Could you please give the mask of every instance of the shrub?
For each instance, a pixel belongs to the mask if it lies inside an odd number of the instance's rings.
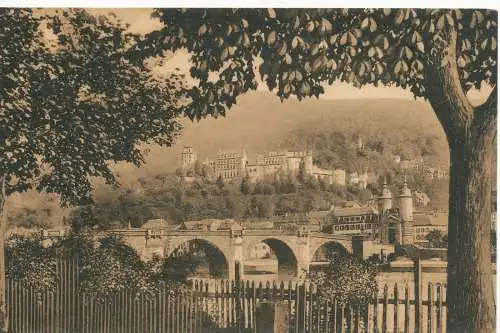
[[[369,262],[365,262],[351,254],[345,253],[340,254],[332,254],[329,258],[329,265],[325,269],[314,273],[311,277],[312,282],[318,287],[318,292],[320,297],[326,300],[331,300],[335,299],[341,304],[347,304],[355,306],[363,306],[368,304],[377,296],[377,284],[376,279],[377,273],[377,269],[375,265]]]

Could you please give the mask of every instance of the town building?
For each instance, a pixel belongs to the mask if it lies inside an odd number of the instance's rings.
[[[331,170],[322,169],[314,165],[312,167],[312,176],[319,180],[321,180],[325,182],[325,183],[329,185],[333,184],[334,180],[334,172]]]
[[[438,230],[442,232],[442,234],[448,234],[448,213],[444,212],[420,212],[414,214],[415,238],[415,242],[420,242],[425,241],[425,236],[433,230]]]
[[[414,191],[414,199],[417,207],[418,206],[423,207],[427,207],[430,203],[431,200],[430,199],[427,195],[426,193],[418,191]]]
[[[346,185],[346,173],[344,169],[335,169],[333,172],[333,182],[335,185],[344,186]]]
[[[368,179],[369,179],[367,171],[366,170],[363,174],[359,175],[359,188],[363,190],[367,188],[368,183]]]
[[[448,173],[444,170],[440,168],[429,168],[431,167],[424,169],[424,174],[426,178],[431,179],[437,179],[437,180],[448,177]]]
[[[349,173],[348,178],[348,183],[351,185],[358,185],[359,183],[359,175],[357,171],[352,171],[354,172]]]

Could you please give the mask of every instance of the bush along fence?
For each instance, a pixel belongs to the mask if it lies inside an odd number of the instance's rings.
[[[96,299],[78,291],[78,268],[76,263],[59,263],[59,281],[56,291],[37,293],[17,281],[7,280],[7,296],[10,331],[14,333],[95,333],[208,333],[220,328],[246,328],[253,332],[259,321],[258,310],[261,303],[276,302],[286,305],[287,333],[314,333],[375,332],[379,333],[400,332],[437,333],[446,331],[446,286],[428,284],[424,289],[416,269],[416,282],[412,285],[404,284],[382,285],[376,301],[368,305],[355,307],[319,299],[316,286],[305,283],[258,283],[238,280],[232,281],[224,280],[209,282],[193,281],[192,288],[173,293],[167,285],[163,285],[155,295],[138,295],[125,290],[103,299]]]

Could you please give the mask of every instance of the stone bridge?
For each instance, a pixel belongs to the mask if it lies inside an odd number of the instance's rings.
[[[278,269],[284,265],[293,268],[295,277],[304,271],[308,271],[319,248],[325,250],[332,248],[342,249],[352,253],[359,253],[360,245],[354,246],[357,238],[358,245],[369,240],[351,235],[333,234],[318,232],[310,232],[306,230],[271,230],[267,229],[259,230],[249,229],[208,231],[204,230],[157,230],[126,229],[109,231],[105,234],[112,234],[121,236],[126,243],[133,247],[144,257],[149,257],[155,254],[164,257],[169,257],[176,250],[187,244],[194,242],[210,250],[209,254],[210,260],[219,261],[224,267],[224,278],[235,278],[235,262],[239,261],[243,269],[246,254],[257,243],[266,243],[277,257]]]

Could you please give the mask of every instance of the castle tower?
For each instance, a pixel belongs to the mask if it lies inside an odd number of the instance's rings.
[[[308,175],[312,175],[313,161],[312,153],[312,149],[310,148],[309,147],[306,151],[305,162],[304,160],[305,173]]]
[[[414,237],[415,233],[413,219],[413,199],[411,191],[408,187],[406,177],[401,192],[399,196],[399,210],[401,221],[400,225],[401,227],[400,234],[399,232],[400,237],[399,244],[412,244],[414,241]]]
[[[389,188],[386,183],[385,181],[384,183],[382,193],[379,197],[377,197],[378,206],[379,214],[383,214],[392,208],[392,194]]]
[[[193,167],[197,159],[197,155],[196,152],[193,147],[184,147],[181,152],[180,156],[181,164],[182,169],[185,170],[190,168]]]

